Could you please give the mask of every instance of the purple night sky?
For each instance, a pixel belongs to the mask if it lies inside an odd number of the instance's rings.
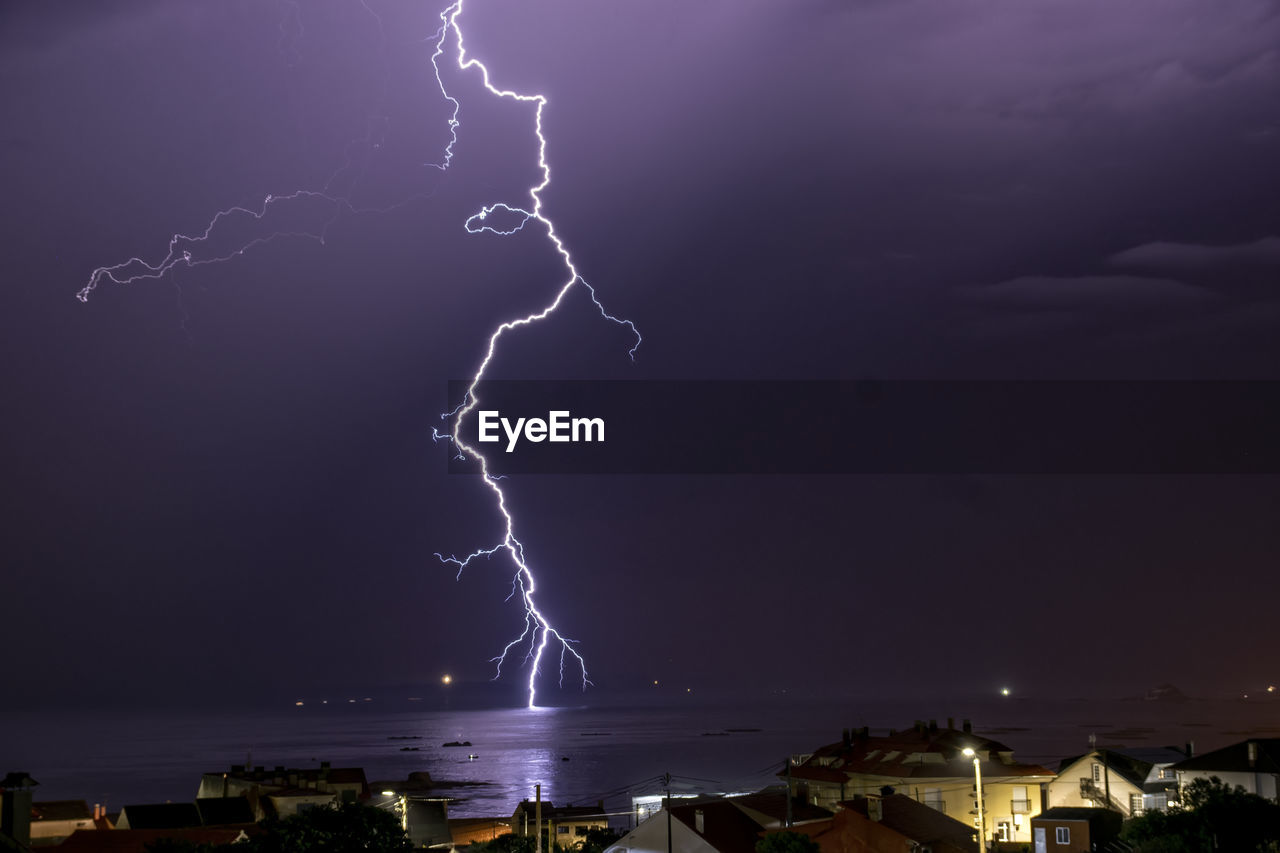
[[[215,691],[264,700],[485,678],[519,621],[505,561],[475,565],[459,581],[432,556],[493,544],[500,532],[490,495],[475,479],[446,474],[447,448],[430,442],[452,380],[470,376],[496,323],[543,306],[565,276],[542,232],[469,236],[461,224],[486,202],[522,202],[537,173],[531,109],[491,99],[472,75],[453,75],[449,87],[462,103],[454,165],[439,172],[450,110],[429,63],[442,3],[402,0],[134,0],[113,3],[17,1],[0,10],[3,214],[4,565],[0,609],[7,644],[0,707],[200,699]],[[628,332],[601,320],[580,290],[549,322],[506,340],[492,375],[543,379],[1280,379],[1280,3],[1273,0],[831,0],[627,3],[616,0],[467,0],[466,44],[504,87],[547,94],[548,213],[608,309],[638,325],[645,339],[632,365]],[[541,476],[510,480],[509,493],[547,613],[583,646],[602,701],[660,682],[751,695],[782,688],[891,694],[969,690],[1009,682],[1034,691],[1137,692],[1160,681],[1211,693],[1274,679],[1278,477],[852,476],[836,477]],[[231,260],[74,298],[95,268],[135,257],[159,261],[172,234],[200,232],[216,210],[325,186],[375,214],[339,213],[323,241],[280,238]],[[306,200],[275,206],[262,224],[230,220],[202,250],[218,255],[272,231],[318,229],[336,209]],[[582,701],[573,686],[561,694],[545,679],[545,701]]]

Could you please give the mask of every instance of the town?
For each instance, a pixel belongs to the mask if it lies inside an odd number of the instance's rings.
[[[247,850],[398,850],[414,848],[481,853],[894,853],[959,853],[963,851],[1032,851],[1255,850],[1280,841],[1280,739],[1249,739],[1198,755],[1193,744],[1137,749],[1097,747],[1048,767],[1016,760],[1012,747],[976,732],[969,720],[920,720],[898,730],[844,729],[838,740],[792,755],[778,771],[778,783],[756,791],[673,792],[669,776],[660,795],[632,796],[626,804],[554,804],[535,789],[508,814],[451,819],[448,800],[425,771],[401,780],[371,780],[360,767],[231,766],[202,772],[191,801],[127,805],[115,813],[82,800],[36,800],[38,781],[25,771],[13,771],[0,780],[0,851],[55,847],[68,853],[131,853],[205,850],[239,843]]]

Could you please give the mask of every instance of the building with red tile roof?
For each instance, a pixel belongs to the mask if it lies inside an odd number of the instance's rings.
[[[899,793],[976,828],[978,811],[975,790],[975,757],[982,777],[985,835],[989,839],[1030,843],[1030,818],[1042,810],[1042,788],[1055,779],[1056,773],[1040,765],[1015,762],[1012,749],[1003,743],[975,734],[967,720],[959,730],[949,720],[946,729],[919,721],[911,728],[876,737],[866,728],[846,732],[840,741],[820,747],[797,762],[784,774],[795,796],[827,809],[857,796]],[[971,757],[964,754],[966,749],[974,750]]]
[[[793,827],[793,831],[806,835],[817,843],[822,853],[875,853],[926,849],[934,853],[978,853],[976,832],[974,828],[901,794],[886,796],[861,797],[841,803],[837,812],[828,819]]]

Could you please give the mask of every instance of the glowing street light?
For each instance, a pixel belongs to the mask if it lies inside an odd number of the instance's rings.
[[[978,817],[979,841],[981,850],[987,849],[985,834],[983,807],[983,797],[980,767],[980,759],[974,749],[970,747],[966,747],[961,751],[964,756],[973,758],[975,777],[975,789]]]
[[[446,674],[442,677],[441,681],[443,685],[450,685],[452,682],[452,677],[450,674]]]

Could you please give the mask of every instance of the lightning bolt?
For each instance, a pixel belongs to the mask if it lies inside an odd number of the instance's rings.
[[[490,233],[504,237],[519,232],[532,222],[543,228],[563,262],[568,276],[551,301],[539,311],[501,323],[490,335],[485,353],[471,380],[461,405],[441,417],[451,424],[451,433],[432,432],[436,438],[451,440],[460,457],[471,456],[478,460],[483,481],[493,493],[505,527],[500,544],[476,550],[464,557],[436,555],[442,562],[458,566],[458,576],[471,562],[505,551],[515,566],[511,597],[519,596],[524,608],[524,629],[491,660],[496,666],[495,678],[500,676],[509,655],[524,648],[523,666],[528,666],[528,707],[535,707],[537,679],[548,647],[554,643],[559,648],[559,683],[563,685],[566,662],[571,659],[581,673],[583,690],[590,684],[584,657],[574,647],[575,642],[553,626],[535,602],[536,582],[525,556],[524,547],[515,534],[515,521],[500,483],[501,477],[491,473],[487,458],[461,439],[460,424],[479,404],[477,389],[495,355],[500,339],[510,331],[542,321],[556,311],[572,288],[581,284],[604,319],[628,328],[636,340],[628,354],[633,359],[642,339],[633,322],[611,315],[599,300],[594,288],[581,277],[565,244],[558,235],[552,221],[542,213],[542,193],[551,183],[551,172],[546,154],[548,142],[543,131],[543,112],[548,100],[542,94],[525,94],[494,86],[488,69],[481,61],[467,55],[459,22],[465,0],[457,0],[441,13],[441,25],[432,62],[442,96],[454,106],[450,121],[451,139],[437,168],[447,169],[451,162],[459,124],[460,102],[450,94],[442,76],[439,61],[450,43],[458,71],[479,70],[484,88],[495,97],[533,105],[541,181],[527,190],[530,203],[527,208],[500,203],[488,204],[465,221],[464,228],[470,234]],[[516,225],[500,230],[487,223],[494,211],[515,215]]]
[[[584,289],[603,319],[628,329],[635,340],[628,353],[632,360],[643,339],[633,322],[608,313],[593,287],[580,275],[566,246],[543,211],[542,193],[552,182],[542,118],[548,99],[540,93],[528,94],[494,86],[487,66],[467,54],[460,22],[465,0],[456,0],[441,11],[431,62],[441,95],[453,107],[448,123],[450,137],[439,162],[423,164],[446,172],[454,160],[462,109],[460,100],[449,92],[441,67],[440,58],[450,55],[458,72],[478,71],[483,87],[495,98],[532,106],[540,181],[528,189],[528,206],[516,206],[501,202],[486,205],[462,223],[467,233],[510,236],[533,224],[542,229],[562,260],[567,276],[548,303],[537,312],[503,321],[490,334],[484,354],[458,407],[440,417],[449,423],[449,432],[432,429],[433,439],[451,441],[458,458],[472,457],[478,461],[483,482],[493,494],[504,529],[499,543],[463,556],[435,554],[442,563],[457,566],[457,578],[475,561],[505,554],[515,566],[510,596],[523,605],[523,630],[491,658],[498,679],[509,658],[523,652],[521,666],[528,667],[528,707],[535,707],[537,684],[544,656],[558,650],[560,685],[570,663],[581,673],[582,689],[591,684],[584,657],[574,648],[577,642],[559,631],[535,603],[537,585],[522,544],[515,534],[515,520],[501,485],[503,477],[492,472],[486,457],[460,437],[460,424],[479,404],[477,389],[494,358],[501,338],[510,332],[535,324],[553,314],[576,286]],[[325,244],[329,230],[342,214],[386,214],[424,196],[418,193],[385,208],[356,207],[347,196],[333,190],[334,182],[354,169],[351,150],[357,140],[347,147],[346,160],[319,190],[299,190],[283,195],[267,195],[259,206],[235,205],[217,212],[199,233],[172,235],[165,257],[151,263],[137,256],[120,263],[95,269],[76,297],[84,303],[103,281],[122,285],[164,278],[178,266],[194,267],[231,261],[256,247],[283,238],[305,238]],[[333,208],[319,229],[277,229],[220,252],[203,253],[222,222],[239,217],[262,223],[274,206],[292,203],[313,203]],[[299,6],[292,0],[286,0],[289,12],[280,24],[282,53],[292,65],[297,56],[291,42],[302,33]],[[370,152],[380,146],[385,117],[371,115],[363,143]],[[489,223],[494,212],[514,218],[515,224],[501,229]],[[385,38],[383,22],[365,0],[357,1],[377,21],[380,35]]]

